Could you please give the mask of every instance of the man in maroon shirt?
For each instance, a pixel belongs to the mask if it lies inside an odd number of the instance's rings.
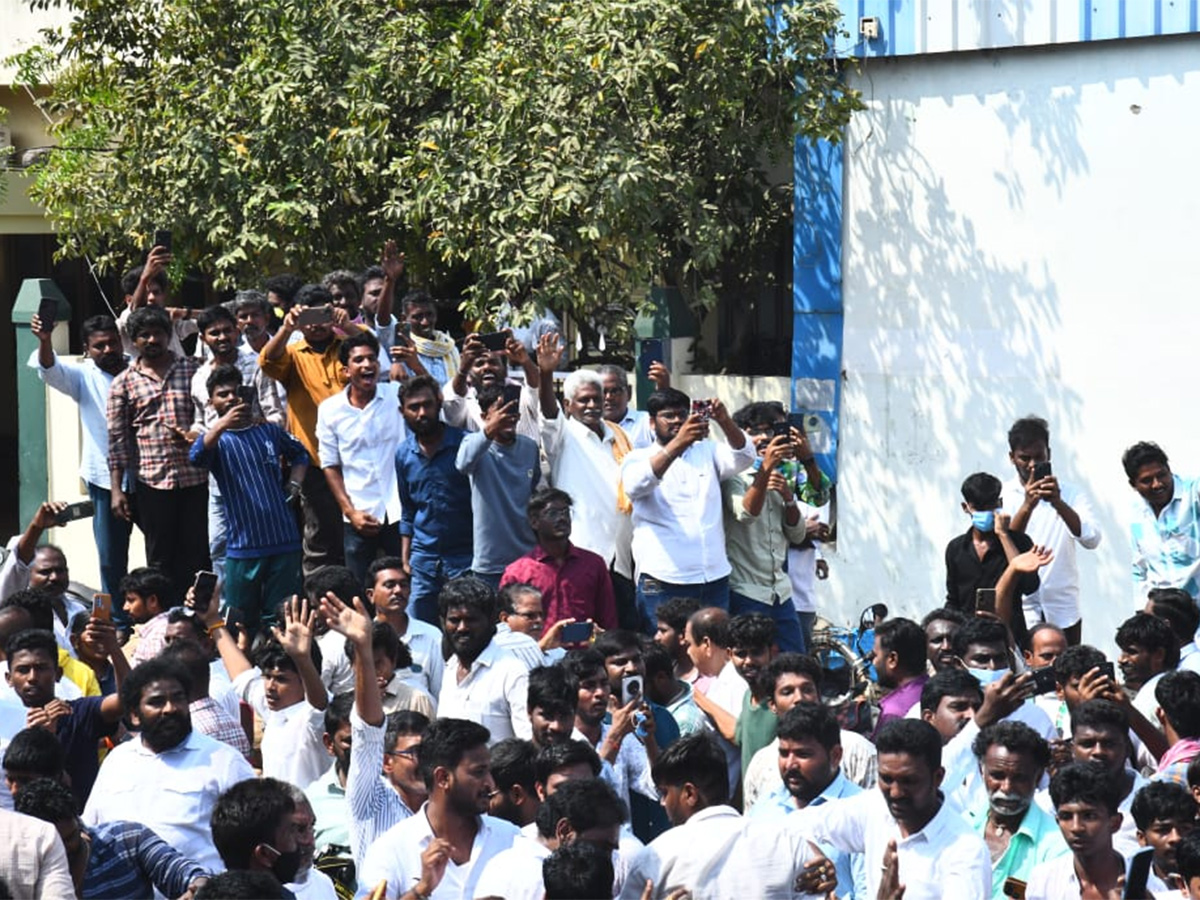
[[[615,601],[607,564],[598,554],[575,546],[569,540],[571,532],[571,497],[562,490],[546,489],[532,495],[527,508],[529,521],[537,542],[532,551],[511,563],[502,574],[501,587],[513,582],[530,584],[541,590],[545,616],[544,631],[548,632],[556,621],[563,619],[591,620],[605,630],[617,628]]]

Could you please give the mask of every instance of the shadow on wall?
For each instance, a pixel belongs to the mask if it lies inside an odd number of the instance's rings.
[[[958,485],[972,471],[989,471],[1006,482],[1012,475],[1005,435],[1012,420],[1031,412],[1048,418],[1059,471],[1071,478],[1071,434],[1081,434],[1083,398],[1063,381],[1057,346],[1062,339],[1061,298],[1052,272],[1053,246],[1031,255],[1000,246],[987,209],[1004,210],[997,218],[1020,223],[1029,178],[1061,197],[1064,185],[1088,173],[1088,159],[1078,137],[1080,92],[1074,84],[1040,87],[1023,73],[1025,50],[959,56],[952,65],[977,67],[968,83],[939,79],[939,57],[867,61],[857,83],[869,105],[848,128],[846,144],[843,393],[841,413],[839,544],[832,580],[833,618],[848,620],[870,602],[887,601],[894,614],[920,618],[945,597],[944,546],[967,527]],[[1123,549],[1125,524],[1110,506],[1097,507],[1105,542]],[[1127,599],[1127,567],[1109,554],[1102,581],[1125,578],[1115,595]],[[1098,557],[1080,558],[1088,583],[1100,582]]]

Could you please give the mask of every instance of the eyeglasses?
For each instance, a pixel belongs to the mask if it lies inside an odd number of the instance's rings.
[[[399,756],[415,760],[417,757],[417,748],[415,747],[410,749],[391,751],[385,751],[385,756]]]
[[[542,611],[525,611],[515,610],[508,615],[512,616],[519,616],[531,620],[544,620],[546,614]]]

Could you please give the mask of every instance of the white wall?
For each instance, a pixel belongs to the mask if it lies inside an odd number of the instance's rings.
[[[1081,551],[1085,640],[1109,647],[1114,627],[1132,611],[1126,513],[1134,496],[1119,465],[1122,450],[1139,439],[1158,440],[1180,474],[1200,473],[1200,427],[1188,394],[1195,381],[1195,272],[1200,195],[1194,168],[1200,153],[1200,37],[1186,36],[1049,48],[865,61],[854,82],[870,105],[849,127],[846,144],[844,286],[845,330],[839,490],[840,540],[822,600],[832,618],[850,620],[863,605],[880,600],[908,616],[929,610],[944,596],[943,546],[968,523],[959,508],[961,479],[975,470],[1010,476],[1005,435],[1012,420],[1031,411],[1050,419],[1055,472],[1086,487],[1096,506],[1104,540],[1096,552]]]

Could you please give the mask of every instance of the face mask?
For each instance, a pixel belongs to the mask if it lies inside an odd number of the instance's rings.
[[[981,687],[985,687],[1003,678],[1010,671],[1007,667],[994,670],[967,667],[967,672],[977,679],[980,683]]]
[[[972,522],[975,529],[981,532],[992,532],[994,529],[995,513],[992,509],[987,511],[975,511],[971,513]]]
[[[269,848],[277,854],[275,861],[271,868],[271,872],[281,884],[293,883],[300,869],[301,857],[301,852],[298,848],[285,853],[277,850],[269,845],[263,845]]]
[[[1013,794],[1008,794],[1001,791],[996,791],[989,796],[989,805],[992,811],[998,815],[1008,817],[1022,814],[1029,808],[1032,798]]]

